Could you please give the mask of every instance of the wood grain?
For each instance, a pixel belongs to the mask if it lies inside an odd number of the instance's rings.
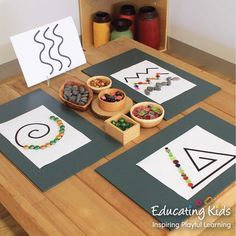
[[[154,50],[131,40],[125,39],[118,39],[98,49],[92,49],[86,52],[88,63],[82,67],[83,68],[119,54],[132,48],[136,47],[162,59],[222,88],[220,92],[215,94],[178,115],[168,121],[164,121],[156,127],[152,129],[141,129],[141,135],[139,137],[70,178],[44,193],[40,192],[24,175],[1,154],[0,157],[0,201],[8,211],[24,229],[30,235],[127,235],[131,236],[148,235],[165,235],[170,233],[167,229],[152,228],[152,222],[156,222],[151,216],[112,185],[94,171],[97,167],[102,165],[112,159],[182,118],[197,108],[200,107],[233,124],[235,120],[235,110],[234,112],[235,100],[234,87],[231,83],[185,63],[177,59]],[[67,80],[73,79],[85,81],[89,78],[81,72],[81,67],[52,79],[49,88],[45,82],[31,88],[27,88],[22,75],[17,76],[5,81],[0,84],[0,104],[3,104],[38,88],[42,88],[47,93],[59,100],[58,92],[61,85]],[[209,235],[232,235],[233,229],[227,231],[223,231],[219,229],[205,229],[190,231],[183,229],[171,232],[171,234],[178,235],[200,235],[204,236]],[[215,199],[216,204],[226,204],[235,210],[235,200],[234,196],[235,190],[235,186],[230,186]],[[100,129],[104,130],[104,125],[103,121],[95,117],[90,110],[83,112],[76,112]],[[215,217],[206,219],[212,222],[234,221],[234,217],[232,216],[226,219],[221,217]],[[195,222],[198,219],[193,217],[187,220]],[[1,220],[0,223],[0,235],[4,235],[1,230]],[[13,224],[12,232],[14,235],[15,229]]]

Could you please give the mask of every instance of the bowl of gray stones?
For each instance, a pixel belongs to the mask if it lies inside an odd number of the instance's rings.
[[[59,94],[60,98],[65,104],[73,109],[80,111],[84,111],[88,109],[89,106],[92,101],[93,97],[93,92],[91,88],[90,88],[84,83],[76,81],[66,81],[62,86],[60,89]]]

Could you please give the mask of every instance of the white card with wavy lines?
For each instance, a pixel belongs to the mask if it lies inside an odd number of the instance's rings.
[[[149,98],[155,102],[161,104],[187,91],[191,89],[197,85],[179,76],[172,72],[167,70],[156,64],[147,60],[145,60],[132,66],[121,70],[111,75],[112,77],[125,84],[133,89],[135,89],[134,84],[140,82],[145,82],[147,78],[155,78],[157,73],[160,73],[160,76],[158,80],[151,80],[150,84],[146,85],[139,85],[139,89],[136,89],[136,91],[140,93]],[[155,86],[156,82],[160,83],[165,82],[167,77],[172,77],[172,78],[176,77],[180,78],[177,80],[172,80],[170,86],[162,86],[160,91],[155,90],[150,93],[150,95],[146,95],[144,91],[148,86]]]
[[[48,109],[43,105],[10,120],[6,122],[0,124],[0,133],[13,145],[27,158],[32,162],[39,168],[41,168],[55,161],[79,148],[80,148],[87,144],[91,141],[87,136],[75,128]],[[62,120],[65,130],[63,137],[52,145],[47,147],[45,145],[55,138],[59,133],[59,128],[58,124],[54,121],[50,119],[51,116],[55,116]],[[26,149],[26,144],[29,148],[29,146],[40,146],[40,147],[44,146],[45,148],[41,149]]]
[[[63,19],[34,29],[11,37],[11,41],[23,73],[28,87],[32,86],[54,77],[79,66],[86,63],[86,59],[82,49],[78,33],[72,17],[68,17]]]

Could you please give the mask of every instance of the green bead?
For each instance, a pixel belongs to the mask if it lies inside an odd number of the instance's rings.
[[[117,121],[113,120],[110,122],[114,125],[117,123],[115,122]]]
[[[29,148],[30,149],[34,149],[35,146],[34,145],[30,145]]]
[[[124,118],[120,118],[118,121],[118,122],[123,123],[125,122],[125,119]]]
[[[175,160],[175,157],[171,156],[173,157],[170,157],[170,160],[173,160],[171,161]]]
[[[50,142],[51,145],[53,145],[57,143],[53,140],[51,141]]]
[[[65,128],[65,126],[63,125],[61,125],[60,128]]]
[[[35,146],[34,148],[35,150],[39,150],[41,148],[39,146]]]
[[[60,140],[57,138],[54,139],[55,143],[56,142]]]
[[[50,116],[50,120],[54,120],[55,118],[55,116]]]
[[[179,173],[182,174],[184,173],[184,170],[180,168],[179,169]]]
[[[187,178],[186,183],[191,183],[191,181],[192,180],[188,179]]]

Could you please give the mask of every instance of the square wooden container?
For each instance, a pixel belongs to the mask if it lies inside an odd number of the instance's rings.
[[[93,48],[93,33],[92,26],[93,18],[94,14],[98,11],[103,11],[107,12],[111,15],[113,20],[117,15],[121,5],[127,4],[131,4],[135,6],[136,10],[143,6],[147,6],[147,5],[155,7],[159,13],[161,29],[161,42],[159,50],[164,52],[167,48],[167,31],[168,21],[167,23],[168,17],[168,0],[111,0],[79,0],[80,8],[80,16],[82,36],[82,45],[85,50]]]
[[[140,124],[135,121],[129,117],[123,114],[120,113],[106,120],[105,121],[105,132],[120,142],[124,145],[126,144],[137,137],[140,136]],[[133,126],[128,129],[124,131],[123,131],[111,123],[112,120],[118,121],[120,118],[124,118],[126,121],[131,123],[134,124]]]

